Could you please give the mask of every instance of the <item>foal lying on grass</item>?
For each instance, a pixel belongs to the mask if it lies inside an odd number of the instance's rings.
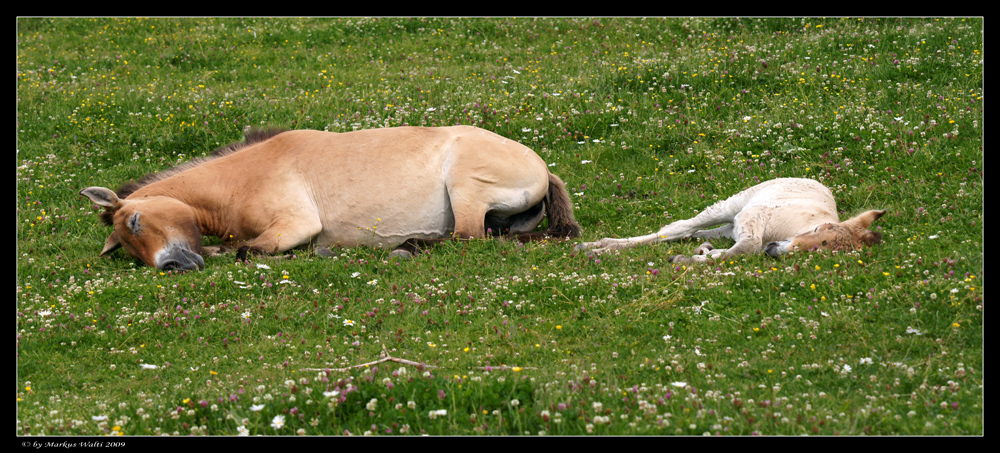
[[[694,256],[677,255],[670,258],[670,262],[680,263],[703,262],[709,259],[727,258],[742,254],[764,252],[774,257],[796,250],[827,249],[850,250],[881,243],[881,233],[868,230],[870,224],[885,214],[886,210],[870,210],[843,222],[838,221],[836,204],[831,191],[820,183],[810,179],[780,178],[761,183],[708,207],[693,218],[674,222],[651,234],[622,239],[606,238],[596,242],[582,243],[576,247],[600,252],[692,237],[703,239],[727,237],[737,242],[729,249],[716,249],[706,241],[694,251]]]

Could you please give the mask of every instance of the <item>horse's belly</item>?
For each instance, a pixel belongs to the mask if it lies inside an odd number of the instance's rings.
[[[440,200],[410,200],[406,203],[399,203],[396,207],[357,205],[349,209],[350,215],[340,215],[324,220],[324,230],[317,239],[317,245],[325,247],[336,246],[346,247],[361,246],[391,248],[411,238],[429,239],[450,237],[454,229],[454,215],[446,197],[440,197]]]

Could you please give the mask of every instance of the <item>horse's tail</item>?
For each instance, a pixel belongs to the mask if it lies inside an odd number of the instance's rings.
[[[545,199],[546,203],[546,214],[548,218],[548,227],[544,234],[551,237],[572,238],[579,236],[581,232],[580,226],[575,219],[573,211],[574,207],[564,183],[559,177],[549,172],[549,179],[548,192]]]
[[[548,177],[548,188],[542,200],[524,212],[507,217],[499,217],[486,214],[484,225],[488,234],[499,235],[505,235],[511,239],[515,239],[523,243],[551,238],[569,239],[580,235],[581,229],[574,216],[573,205],[568,192],[562,180],[549,172]],[[548,217],[548,228],[544,231],[530,231],[541,222],[543,214]]]

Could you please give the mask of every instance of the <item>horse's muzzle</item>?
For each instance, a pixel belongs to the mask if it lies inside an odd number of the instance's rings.
[[[202,270],[205,266],[203,258],[198,254],[182,246],[171,246],[157,253],[156,262],[158,268],[162,270]]]

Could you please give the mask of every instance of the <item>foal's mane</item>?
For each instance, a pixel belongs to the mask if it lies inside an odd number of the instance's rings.
[[[229,144],[216,149],[208,156],[194,159],[165,170],[148,174],[138,179],[124,183],[116,192],[119,199],[124,199],[139,189],[149,184],[162,180],[179,173],[198,166],[204,163],[236,152],[267,140],[287,130],[286,129],[276,128],[255,128],[244,131],[244,141]],[[112,211],[104,211],[100,216],[102,221],[107,225],[112,225]]]

